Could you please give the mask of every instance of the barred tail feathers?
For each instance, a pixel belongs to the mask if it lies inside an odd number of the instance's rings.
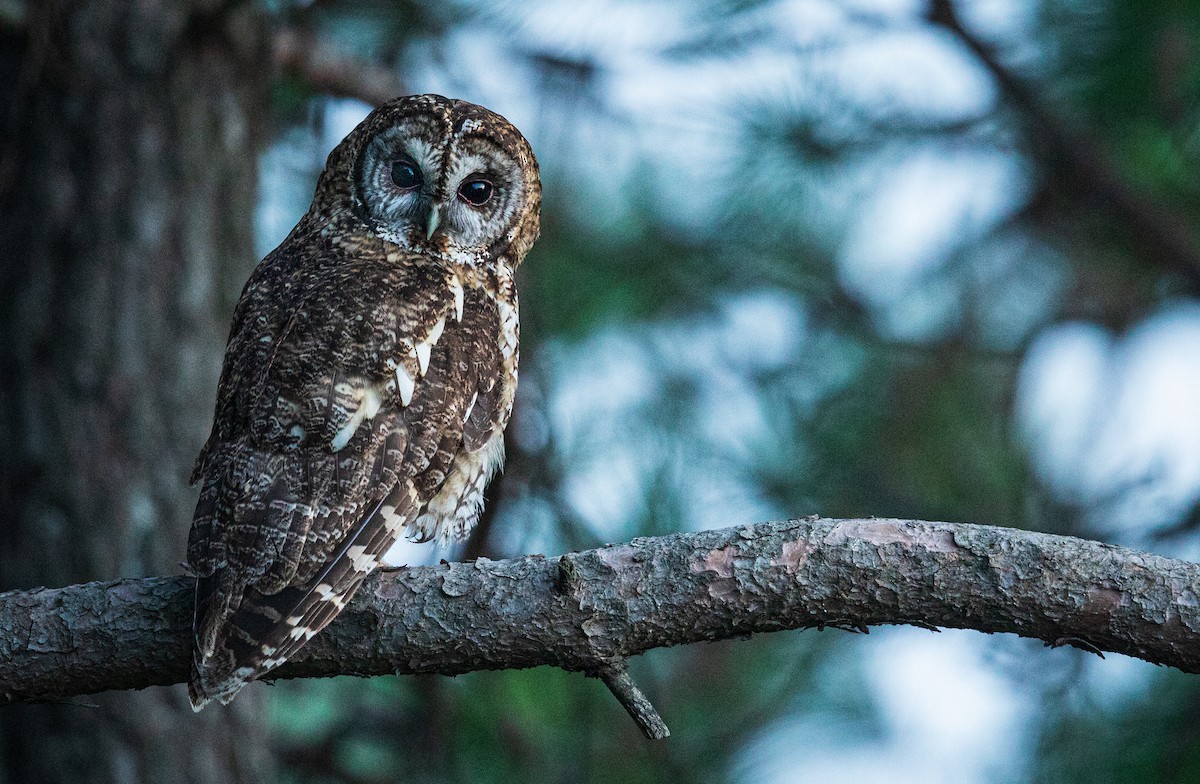
[[[214,698],[227,705],[246,684],[284,663],[336,617],[398,537],[417,507],[415,487],[405,479],[364,515],[362,522],[318,574],[301,586],[289,587],[269,595],[248,586],[243,590],[236,605],[226,602],[214,606],[212,596],[217,575],[197,581],[196,639],[188,691],[194,711],[199,711]],[[216,617],[201,614],[217,610]],[[233,595],[229,590],[216,593]]]

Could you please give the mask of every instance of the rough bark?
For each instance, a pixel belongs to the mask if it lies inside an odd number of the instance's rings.
[[[190,466],[206,434],[228,321],[238,290],[255,261],[252,239],[257,157],[269,117],[270,41],[253,4],[198,0],[52,0],[28,3],[24,29],[0,59],[0,99],[6,124],[0,146],[0,246],[3,250],[0,356],[5,375],[0,383],[0,520],[0,588],[59,583],[172,572],[183,551],[195,493],[186,485]],[[52,706],[9,710],[0,715],[0,782],[217,781],[263,780],[265,758],[250,723],[210,717],[194,720],[180,689],[104,696],[95,708]],[[257,713],[253,698],[237,710],[239,720]]]
[[[444,673],[552,665],[622,682],[624,658],[655,648],[785,629],[831,626],[865,630],[876,624],[909,624],[1012,633],[1096,652],[1111,651],[1200,673],[1200,565],[1080,539],[985,526],[893,520],[825,520],[809,519],[643,539],[557,558],[540,556],[384,571],[371,578],[344,613],[276,675],[281,678],[402,673]],[[56,699],[109,689],[129,689],[180,682],[187,672],[191,578],[169,577],[12,592],[0,596],[0,703]]]

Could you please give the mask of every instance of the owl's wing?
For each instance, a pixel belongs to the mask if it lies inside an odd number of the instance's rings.
[[[503,315],[495,300],[476,291],[464,293],[455,276],[431,264],[386,264],[339,259],[333,264],[300,264],[283,254],[263,260],[242,296],[226,356],[213,434],[196,467],[203,485],[189,542],[189,562],[197,577],[194,660],[190,691],[196,710],[213,698],[227,703],[246,682],[279,665],[333,619],[381,557],[440,493],[458,462],[481,449],[503,426],[511,400],[496,392],[504,366]]]

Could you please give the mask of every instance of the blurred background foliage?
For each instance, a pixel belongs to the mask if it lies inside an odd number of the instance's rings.
[[[271,21],[362,66],[335,91],[289,71],[274,85],[275,139],[261,161],[260,254],[271,250],[304,211],[327,152],[368,110],[370,79],[382,73],[411,92],[439,92],[483,103],[514,120],[537,150],[546,186],[542,238],[522,269],[522,376],[505,473],[491,489],[487,520],[464,547],[432,558],[551,554],[639,536],[797,516],[890,516],[986,523],[1084,536],[1196,559],[1200,546],[1200,3],[1189,0],[933,0],[655,0],[412,3],[405,0],[268,0]],[[631,664],[675,734],[668,742],[647,743],[601,684],[555,670],[280,684],[271,689],[270,714],[285,781],[321,783],[472,782],[1200,782],[1200,687],[1194,677],[1020,640],[905,628],[860,635],[816,630],[654,652]]]
[[[512,118],[534,141],[546,183],[543,237],[522,270],[523,366],[507,471],[491,493],[491,513],[466,554],[496,557],[571,549],[643,535],[807,514],[894,516],[980,522],[1086,536],[1195,557],[1199,482],[1200,309],[1200,3],[1003,0],[960,2],[453,3],[436,6],[319,0],[274,6],[279,17],[397,73],[411,91],[440,91],[485,103]],[[1200,687],[1178,674],[1014,640],[906,629],[861,636],[811,631],[652,653],[634,665],[675,732],[668,743],[647,744],[599,685],[559,672],[479,673],[454,679],[280,684],[273,702],[291,781],[915,781],[1200,782]],[[266,251],[304,206],[323,153],[367,108],[283,83],[278,96],[292,167],[264,167],[264,201],[296,198],[264,232]]]
[[[1185,555],[1193,549],[1197,481],[1113,450],[1139,416],[1111,423],[1130,378],[1116,345],[1158,314],[1191,306],[1200,282],[1200,4],[1049,2],[934,3],[708,2],[586,5],[458,3],[439,7],[324,1],[277,10],[364,57],[395,68],[412,91],[438,90],[484,102],[515,120],[535,142],[547,184],[544,236],[523,270],[523,383],[506,472],[471,554],[554,552],[642,535],[791,515],[884,515],[983,522],[1103,538]],[[676,733],[668,743],[646,744],[598,684],[556,672],[478,673],[463,678],[280,685],[273,702],[293,781],[317,781],[1200,781],[1200,693],[1190,679],[1135,664],[1100,662],[1007,639],[917,640],[911,630],[864,641],[830,630],[654,652],[635,666]],[[355,111],[317,95],[280,95],[290,121],[328,144],[345,130],[331,115]],[[1102,334],[1115,356],[1091,379],[1053,341],[1089,328]],[[1194,414],[1136,399],[1123,405],[1178,425]],[[932,646],[949,646],[960,663],[946,669]],[[1151,383],[1200,386],[1169,374]],[[1197,366],[1200,341],[1179,364]],[[903,677],[914,681],[898,689],[878,682]],[[1167,460],[1171,443],[1150,446]]]

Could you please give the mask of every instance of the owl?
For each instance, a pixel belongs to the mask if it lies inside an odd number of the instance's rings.
[[[202,486],[188,542],[188,566],[196,577],[194,644],[189,693],[195,711],[214,699],[227,704],[246,683],[282,664],[333,619],[399,536],[419,541],[462,539],[479,520],[484,487],[503,461],[503,438],[518,380],[518,304],[513,275],[539,233],[540,183],[537,162],[525,138],[505,118],[477,105],[431,94],[398,98],[374,111],[330,153],[310,208],[286,239],[255,268],[235,310],[218,392],[214,426],[191,478]]]

